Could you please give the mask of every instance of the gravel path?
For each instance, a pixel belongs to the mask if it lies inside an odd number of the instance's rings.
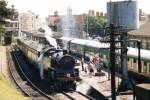
[[[0,46],[0,73],[1,73],[7,78],[9,78],[8,74],[9,76],[8,71],[8,66],[6,54],[6,47],[4,46]]]

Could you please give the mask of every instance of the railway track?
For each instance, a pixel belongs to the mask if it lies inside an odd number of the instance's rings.
[[[39,99],[41,100],[45,100],[47,99],[52,100],[52,97],[49,95],[48,95],[42,91],[35,85],[34,86],[34,82],[33,84],[32,81],[28,78],[24,72],[21,67],[20,62],[17,57],[14,50],[12,48],[8,48],[10,51],[10,49],[13,50],[9,52],[11,53],[7,53],[7,54],[9,58],[9,62],[8,61],[10,73],[12,77],[13,80],[18,87],[25,95],[26,96],[30,97],[35,100]],[[19,73],[15,66],[16,63],[17,67],[19,68]],[[14,59],[15,63],[15,64],[14,64],[12,60],[10,60],[10,59]]]
[[[72,100],[78,100],[80,97],[80,100],[95,100],[95,99],[89,96],[82,93],[78,91],[74,91],[70,92],[63,92],[63,94]]]

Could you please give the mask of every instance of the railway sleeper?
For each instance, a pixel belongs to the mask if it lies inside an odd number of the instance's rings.
[[[29,92],[32,97],[38,97],[42,95],[40,94],[36,91],[29,90],[28,92]]]
[[[41,95],[37,92],[35,91],[30,94],[34,97],[41,97]]]
[[[32,100],[50,100],[44,97],[33,97]]]
[[[24,82],[20,82],[19,85],[26,86],[27,82],[28,81],[22,81]]]

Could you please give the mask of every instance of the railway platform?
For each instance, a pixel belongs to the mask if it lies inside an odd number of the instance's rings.
[[[103,74],[99,76],[95,76],[96,70],[97,69],[93,67],[94,71],[94,74],[90,75],[90,72],[87,70],[87,72],[83,71],[82,72],[82,67],[80,65],[82,64],[80,64],[76,67],[79,68],[80,75],[81,79],[94,88],[110,100],[111,100],[111,82],[109,78],[108,77],[108,73],[106,71],[102,70],[102,72]],[[124,95],[119,95],[115,98],[117,98],[117,100],[133,100],[133,95],[131,94],[128,94]],[[121,81],[121,80],[120,78],[116,76],[116,88],[118,87]],[[84,67],[87,69],[88,69],[88,65],[85,63],[84,62]],[[76,61],[79,63],[80,63],[80,61]]]
[[[9,77],[8,74],[9,76],[8,71],[8,66],[6,52],[6,46],[0,46],[0,73],[2,73],[7,79]]]

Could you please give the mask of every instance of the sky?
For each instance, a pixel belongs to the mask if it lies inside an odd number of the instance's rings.
[[[62,15],[66,14],[66,11],[69,6],[72,10],[73,14],[79,14],[88,13],[88,10],[93,10],[101,12],[106,12],[106,2],[107,2],[111,1],[109,0],[5,0],[8,1],[8,6],[13,5],[14,5],[16,9],[20,12],[25,12],[29,10],[43,17],[45,17],[49,15],[53,15],[54,11],[56,11],[57,10],[60,15]],[[143,10],[145,12],[150,14],[150,0],[137,0],[139,5],[139,8]],[[123,0],[111,0],[112,1],[125,1]]]

